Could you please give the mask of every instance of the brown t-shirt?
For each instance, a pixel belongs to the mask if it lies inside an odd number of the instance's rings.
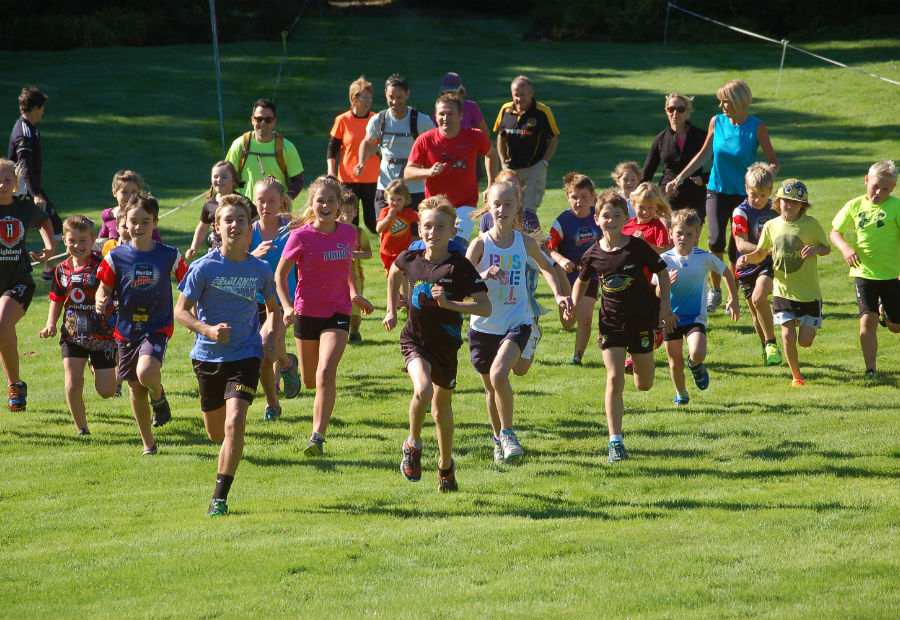
[[[621,333],[632,335],[644,331],[657,329],[659,321],[659,299],[649,281],[650,275],[666,270],[666,264],[654,250],[642,239],[631,238],[623,248],[610,252],[602,250],[599,240],[582,256],[578,278],[588,282],[596,273],[599,277],[601,300],[599,315],[599,330],[600,334]]]

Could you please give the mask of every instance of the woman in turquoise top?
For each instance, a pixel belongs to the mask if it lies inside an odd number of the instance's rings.
[[[749,86],[742,80],[736,79],[727,83],[717,91],[717,96],[722,113],[711,118],[706,139],[701,150],[675,179],[666,184],[666,191],[670,192],[679,186],[696,170],[712,157],[712,169],[706,195],[706,208],[709,231],[709,250],[722,260],[727,239],[731,239],[730,228],[730,217],[732,212],[746,197],[744,176],[750,165],[756,162],[757,150],[761,147],[772,170],[776,175],[780,166],[770,140],[767,129],[762,121],[748,112],[752,96]],[[711,286],[708,296],[707,303],[710,313],[721,303],[720,274],[711,274]],[[730,267],[733,271],[736,253],[732,239],[728,245]]]

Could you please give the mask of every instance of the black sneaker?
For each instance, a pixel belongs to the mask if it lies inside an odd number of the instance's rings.
[[[400,467],[401,472],[406,479],[413,482],[421,480],[421,462],[422,448],[417,449],[409,445],[405,440],[402,451],[403,456]]]
[[[46,282],[51,282],[54,278],[55,268],[46,269],[42,272],[41,279]]]
[[[451,466],[449,470],[439,470],[439,485],[438,489],[439,493],[458,492],[458,487],[455,475],[455,463],[453,459],[451,459]]]
[[[78,435],[81,436],[87,436],[91,434],[88,428],[82,428],[78,430]]]
[[[164,389],[160,399],[156,401],[152,400],[150,402],[153,412],[152,427],[160,427],[171,421],[171,410],[164,391]]]

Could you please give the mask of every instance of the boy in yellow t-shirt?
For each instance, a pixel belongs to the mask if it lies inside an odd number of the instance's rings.
[[[821,311],[822,301],[817,272],[817,256],[824,256],[832,252],[827,237],[819,222],[805,213],[810,206],[807,187],[797,179],[787,179],[776,190],[774,204],[781,216],[766,222],[755,251],[741,256],[736,265],[739,270],[749,263],[756,264],[763,261],[771,248],[774,270],[774,293],[773,300],[774,322],[781,325],[783,347],[792,375],[791,387],[799,387],[805,385],[799,366],[797,343],[805,348],[811,346],[822,321]]]
[[[900,199],[890,196],[898,181],[898,170],[892,161],[881,161],[871,165],[865,178],[866,194],[846,203],[833,219],[830,240],[841,252],[850,269],[849,276],[853,276],[859,309],[860,339],[866,370],[865,377],[870,380],[877,379],[876,362],[878,344],[876,332],[879,321],[893,333],[900,333],[900,229]]]

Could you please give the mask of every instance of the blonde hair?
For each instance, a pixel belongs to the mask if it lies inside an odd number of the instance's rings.
[[[367,81],[364,75],[362,75],[351,83],[349,89],[349,99],[352,107],[354,98],[364,91],[368,91],[371,96],[373,91],[371,82]]]
[[[605,190],[598,195],[595,202],[595,217],[598,216],[604,206],[609,206],[620,209],[628,218],[628,205],[626,199],[620,195],[616,189],[610,188],[611,189]]]
[[[387,203],[387,198],[391,196],[399,197],[403,199],[403,206],[406,207],[411,203],[411,196],[407,182],[402,179],[393,179],[386,187],[383,193]]]
[[[243,195],[232,193],[222,197],[214,215],[215,222],[219,224],[219,218],[222,207],[229,206],[238,208],[244,211],[248,221],[248,224],[252,217],[253,203]]]
[[[296,218],[290,223],[303,225],[311,222],[315,220],[315,215],[312,206],[313,198],[317,192],[324,189],[333,193],[339,205],[339,212],[337,215],[338,219],[342,210],[340,207],[343,194],[343,188],[340,182],[334,176],[320,176],[312,182],[308,188],[308,198],[305,209],[299,218]]]
[[[897,182],[898,176],[898,170],[893,161],[889,160],[883,160],[878,162],[877,162],[870,167],[868,171],[868,176],[871,176],[875,178],[890,178]]]
[[[756,162],[749,167],[745,175],[745,183],[748,188],[757,189],[771,188],[774,186],[775,174],[769,166],[760,162]]]
[[[642,171],[638,164],[634,161],[626,161],[618,164],[611,174],[611,178],[615,181],[617,181],[628,171],[632,171],[640,179],[642,175]]]
[[[692,105],[694,97],[685,95],[677,91],[673,91],[673,92],[667,95],[665,101],[667,106],[670,99],[679,99],[685,103],[686,109],[685,115],[688,116],[692,113]]]
[[[656,185],[650,182],[642,182],[631,193],[632,206],[636,209],[638,204],[643,203],[651,203],[656,205],[658,219],[667,220],[671,217],[672,211],[668,201],[662,190]]]
[[[457,217],[457,212],[445,194],[439,194],[427,198],[421,201],[418,207],[418,216],[420,220],[425,212],[430,211],[437,211],[445,214],[451,217],[452,220],[455,224]]]
[[[115,193],[126,183],[130,182],[135,184],[140,192],[145,188],[145,182],[139,173],[131,170],[119,170],[114,175],[112,182],[112,192]]]
[[[19,179],[19,175],[16,168],[16,164],[10,160],[5,158],[0,158],[0,169],[7,168],[12,170],[18,184]]]
[[[717,97],[720,101],[725,100],[729,101],[739,110],[747,110],[752,100],[752,93],[748,85],[742,79],[735,79],[728,82],[717,91]]]
[[[68,217],[63,223],[63,234],[76,231],[89,232],[92,237],[95,227],[94,222],[86,216],[79,214]]]
[[[674,212],[671,217],[671,227],[673,230],[676,225],[686,226],[694,228],[699,232],[703,224],[702,220],[697,212],[691,208],[684,208]]]
[[[567,196],[575,191],[579,189],[586,189],[594,194],[595,188],[593,181],[586,175],[575,172],[570,172],[563,177],[564,190]]]
[[[287,193],[283,184],[279,179],[271,175],[267,175],[257,180],[254,186],[254,195],[257,188],[262,186],[268,189],[275,189],[282,199],[282,204],[279,213],[286,214],[290,214],[292,207],[292,200],[289,194]]]
[[[508,181],[495,181],[487,189],[488,200],[483,208],[479,210],[481,214],[490,210],[490,202],[489,198],[494,191],[501,191],[499,192],[511,191],[515,194],[517,210],[514,219],[514,229],[521,231],[524,221],[524,209],[522,197],[522,192],[520,187]]]
[[[233,183],[233,189],[242,185],[241,180],[240,180],[235,167],[230,161],[222,160],[212,166],[211,171],[218,167],[226,167],[231,175]],[[206,197],[209,199],[216,195],[216,189],[211,185]]]

